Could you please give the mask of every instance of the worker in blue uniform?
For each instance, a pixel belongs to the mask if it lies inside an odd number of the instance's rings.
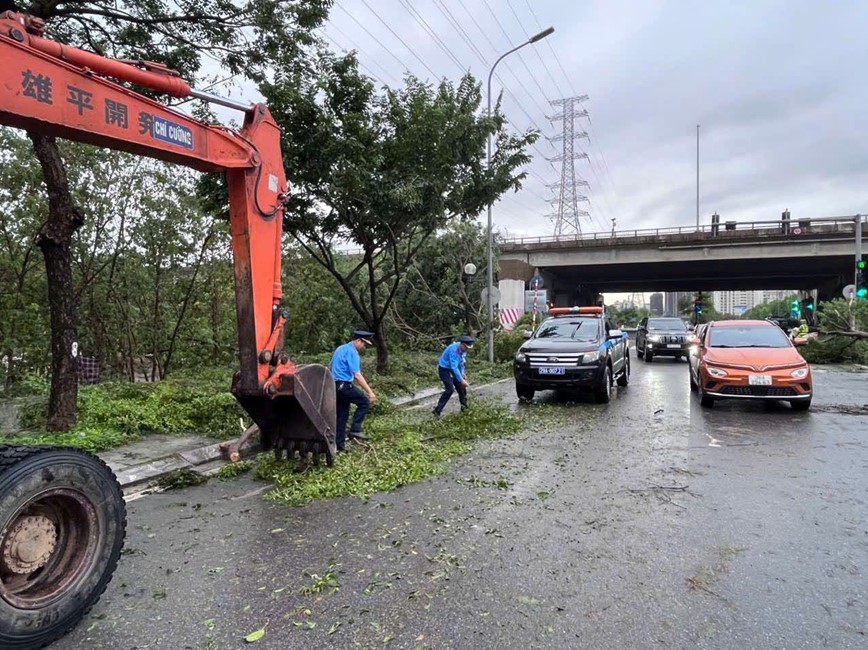
[[[355,330],[351,341],[338,347],[334,352],[331,362],[331,371],[335,382],[337,419],[336,444],[338,451],[345,451],[346,429],[351,404],[356,406],[349,435],[351,439],[365,441],[370,439],[362,433],[362,426],[372,403],[378,399],[361,372],[360,352],[373,344],[373,332]],[[355,381],[365,392],[356,387]]]
[[[472,336],[465,335],[449,345],[444,351],[439,359],[438,368],[439,376],[444,385],[444,391],[441,395],[437,405],[433,411],[434,415],[439,417],[454,391],[458,393],[461,409],[465,409],[467,405],[467,389],[469,385],[466,375],[466,359],[467,351],[472,348],[475,340]]]

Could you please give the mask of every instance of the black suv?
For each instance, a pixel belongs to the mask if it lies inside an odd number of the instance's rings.
[[[692,344],[692,335],[684,321],[679,318],[666,318],[646,317],[640,321],[636,335],[636,356],[650,363],[655,356],[670,356],[676,359],[687,358]]]
[[[550,308],[550,315],[520,348],[514,357],[514,372],[517,396],[523,400],[531,400],[537,390],[592,390],[598,403],[610,402],[613,382],[626,387],[629,380],[628,336],[607,320],[602,307]]]

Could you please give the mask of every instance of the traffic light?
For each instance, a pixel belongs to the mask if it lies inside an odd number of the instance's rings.
[[[815,311],[815,303],[814,298],[810,297],[802,300],[802,305],[805,313],[809,314]]]
[[[855,294],[857,299],[863,299],[868,298],[868,269],[866,269],[866,259],[861,259],[856,262],[856,290]]]
[[[703,297],[700,291],[696,296],[694,303],[694,311],[697,316],[701,315],[703,312]]]
[[[791,318],[801,318],[801,306],[798,300],[796,299],[791,302]]]

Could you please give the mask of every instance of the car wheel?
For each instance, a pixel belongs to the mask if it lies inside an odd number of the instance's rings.
[[[647,363],[651,363],[653,358],[653,354],[649,351],[646,350],[644,355],[644,359]]]
[[[625,355],[625,366],[624,371],[617,380],[617,385],[620,387],[627,387],[629,382],[630,366],[629,357]]]
[[[636,350],[636,356],[638,359],[642,359],[644,356],[644,352],[640,352],[638,345],[637,343]]]
[[[713,396],[706,394],[703,388],[702,384],[701,379],[697,386],[697,390],[701,406],[708,408],[713,408],[715,400]]]
[[[530,401],[534,398],[535,391],[534,389],[520,384],[516,384],[516,393],[518,397],[521,401]]]
[[[121,489],[110,470],[99,458],[81,450],[56,447],[16,447],[2,445],[0,449],[0,631],[0,648],[9,649],[41,648],[63,635],[82,619],[101,596],[115,569],[123,546],[126,523],[126,512]]]
[[[790,402],[791,406],[794,411],[806,411],[810,408],[811,404],[811,398],[806,400],[791,400]]]
[[[604,377],[603,382],[594,389],[595,400],[599,403],[607,403],[611,401],[612,383],[612,371],[611,366],[607,365]]]

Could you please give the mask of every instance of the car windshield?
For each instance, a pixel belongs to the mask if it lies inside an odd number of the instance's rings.
[[[537,331],[535,337],[538,338],[566,338],[584,341],[593,341],[597,339],[598,325],[598,319],[584,318],[586,319],[552,319],[543,323]]]
[[[770,326],[745,326],[717,327],[711,328],[709,346],[720,348],[788,348],[790,344],[785,334],[778,327]]]
[[[649,319],[648,324],[648,329],[652,331],[656,330],[683,331],[687,331],[687,328],[685,324],[681,319],[675,318],[661,318],[657,319]]]

